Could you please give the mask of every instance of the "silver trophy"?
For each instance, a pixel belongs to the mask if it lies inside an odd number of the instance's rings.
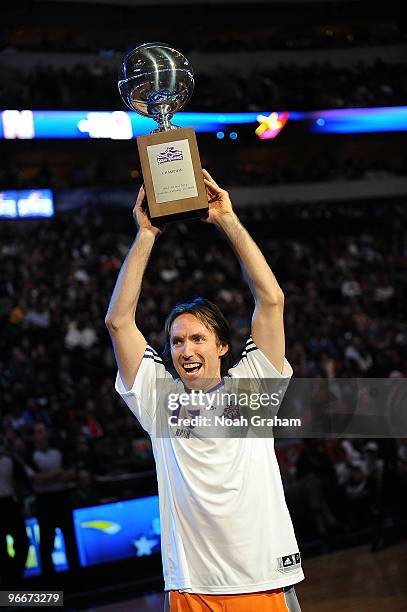
[[[128,52],[123,59],[118,86],[121,97],[129,108],[144,116],[154,119],[159,126],[150,133],[161,132],[178,128],[171,123],[172,116],[184,107],[191,97],[194,87],[194,77],[191,65],[181,52],[164,43],[154,42],[143,44]]]
[[[146,117],[152,118],[158,125],[150,134],[136,137],[147,198],[149,217],[164,222],[205,214],[208,208],[208,204],[195,132],[192,127],[181,128],[171,123],[172,116],[184,107],[191,97],[194,87],[194,77],[191,65],[181,52],[164,43],[155,42],[143,44],[126,53],[121,64],[118,86],[120,94],[127,107]]]

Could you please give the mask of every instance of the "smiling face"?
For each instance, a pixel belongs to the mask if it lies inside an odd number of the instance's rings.
[[[184,313],[175,318],[170,329],[170,341],[172,361],[178,374],[186,386],[192,389],[209,389],[221,380],[221,357],[227,353],[229,345],[221,345],[213,330],[207,327],[194,315],[190,313]]]

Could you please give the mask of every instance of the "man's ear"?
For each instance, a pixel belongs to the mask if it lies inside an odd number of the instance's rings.
[[[225,355],[228,351],[229,350],[229,346],[226,342],[226,344],[220,344],[219,347],[219,356],[221,357]]]

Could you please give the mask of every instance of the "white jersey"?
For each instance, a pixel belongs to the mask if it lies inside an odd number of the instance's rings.
[[[247,593],[279,588],[297,583],[304,578],[298,547],[285,499],[281,477],[274,449],[274,441],[271,437],[213,438],[158,436],[155,425],[161,406],[156,384],[157,379],[164,379],[178,393],[184,389],[182,381],[173,378],[156,352],[148,345],[131,391],[127,391],[118,373],[115,388],[151,437],[158,480],[163,567],[166,590],[178,590],[204,594],[224,594]],[[230,369],[225,381],[236,378],[257,379],[290,379],[293,369],[285,359],[281,375],[250,338],[238,364]]]
[[[41,472],[58,470],[63,468],[63,460],[61,450],[54,448],[47,448],[42,450],[38,449],[33,452],[32,459],[34,464]],[[35,489],[36,493],[44,493],[61,491],[67,487],[65,482],[51,484],[45,483],[39,483],[35,484]]]

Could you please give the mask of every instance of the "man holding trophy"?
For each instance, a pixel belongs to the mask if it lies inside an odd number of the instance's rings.
[[[174,612],[211,610],[217,612],[300,611],[293,585],[304,579],[297,543],[286,503],[272,438],[200,438],[193,429],[174,428],[168,436],[157,436],[156,423],[164,409],[157,382],[164,381],[176,391],[199,391],[205,396],[232,379],[288,381],[293,372],[285,357],[282,290],[259,248],[239,221],[227,192],[219,187],[207,171],[196,169],[196,157],[188,167],[182,165],[193,146],[188,134],[166,130],[163,150],[151,156],[148,150],[144,160],[155,160],[161,155],[175,157],[174,167],[180,168],[180,185],[154,178],[155,168],[142,171],[153,212],[146,207],[144,186],[140,188],[134,211],[138,232],[118,276],[106,317],[118,367],[116,389],[150,436],[155,455],[160,505],[161,539],[167,610]],[[199,214],[226,236],[241,265],[255,302],[251,333],[239,362],[233,368],[227,365],[231,347],[229,326],[217,306],[203,298],[175,306],[166,320],[164,357],[169,358],[176,375],[171,374],[154,348],[149,345],[134,321],[144,274],[152,248],[161,232],[160,217],[168,221],[176,203],[188,200],[189,211],[185,208],[175,211],[175,218]],[[144,83],[144,95],[149,104],[169,108],[169,99],[177,97],[177,75],[170,71],[180,60],[180,53],[164,44],[154,43],[133,50],[132,71],[142,70],[145,57],[157,67],[155,77]],[[160,210],[159,193],[172,194],[163,215]],[[166,83],[160,85],[159,70],[164,70]],[[145,148],[161,146],[159,142],[148,141]],[[141,93],[141,76],[133,100]],[[206,200],[202,204],[202,183]],[[195,191],[189,187],[196,180]]]

